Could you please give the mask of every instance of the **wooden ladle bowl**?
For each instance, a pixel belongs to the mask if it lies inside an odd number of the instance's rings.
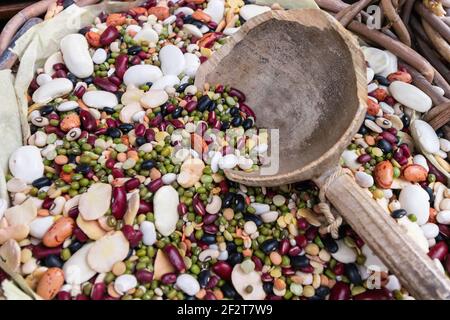
[[[312,179],[321,187],[326,186],[326,197],[360,236],[415,297],[425,299],[448,299],[450,295],[450,283],[447,277],[426,254],[387,213],[349,175],[335,175],[338,160],[363,122],[366,110],[367,94],[366,67],[364,59],[354,36],[349,33],[331,16],[317,9],[303,9],[286,11],[270,11],[255,17],[245,23],[220,50],[201,66],[197,74],[195,83],[199,88],[206,84],[224,84],[238,88],[246,94],[246,103],[255,110],[258,128],[279,129],[279,140],[270,139],[271,160],[279,158],[279,165],[269,174],[262,169],[251,173],[235,170],[225,170],[228,179],[248,185],[271,186]]]

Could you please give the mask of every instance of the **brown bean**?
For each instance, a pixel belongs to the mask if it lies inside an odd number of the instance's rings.
[[[43,244],[48,247],[52,248],[61,245],[66,239],[72,235],[75,226],[75,222],[72,218],[68,217],[62,217],[56,221],[43,237]]]
[[[54,267],[48,269],[42,277],[39,282],[37,288],[37,294],[41,297],[46,300],[50,300],[54,298],[57,294],[61,288],[64,283],[64,271],[59,268]]]

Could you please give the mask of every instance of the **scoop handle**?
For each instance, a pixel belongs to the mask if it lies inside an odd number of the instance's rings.
[[[339,212],[345,220],[358,234],[372,250],[397,277],[410,294],[417,299],[430,299],[437,300],[450,299],[450,281],[425,252],[416,245],[413,241],[384,209],[360,187],[356,183],[353,178],[345,174],[336,178],[326,190],[326,197]],[[327,178],[326,173],[316,180],[320,187]]]

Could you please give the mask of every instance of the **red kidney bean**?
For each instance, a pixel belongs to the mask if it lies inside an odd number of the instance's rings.
[[[166,273],[161,277],[161,281],[164,285],[168,285],[173,284],[175,283],[177,278],[177,274],[173,273]]]
[[[357,160],[359,163],[364,164],[368,162],[372,159],[370,155],[368,154],[364,154],[360,155],[357,159]]]
[[[272,295],[267,295],[266,298],[266,300],[273,301],[280,301],[284,298],[283,297],[274,295],[270,294]]]
[[[161,178],[151,181],[147,186],[147,189],[151,192],[153,193],[157,191],[157,190],[163,186],[163,182]]]
[[[86,296],[82,294],[78,294],[75,299],[76,300],[90,300],[89,297]]]
[[[128,67],[128,55],[126,54],[120,54],[120,55],[116,57],[115,64],[115,74],[116,74],[118,78],[123,79],[123,77]]]
[[[446,176],[443,175],[440,171],[436,169],[436,167],[427,160],[427,162],[429,169],[429,174],[431,174],[435,175],[436,179],[436,181],[438,181],[442,183],[447,184],[447,180]]]
[[[110,44],[120,37],[120,33],[119,32],[115,26],[108,26],[103,32],[100,37],[100,42],[102,46],[106,46]]]
[[[140,51],[137,55],[140,59],[144,60],[149,58],[150,56],[150,54],[146,52],[142,51]]]
[[[73,232],[73,234],[78,241],[83,243],[89,240],[89,238],[80,228],[76,227]]]
[[[42,208],[47,210],[50,209],[54,202],[54,199],[47,197],[46,197],[43,202],[42,204]]]
[[[445,262],[444,267],[446,271],[450,273],[450,254],[448,254],[445,260]]]
[[[211,20],[208,24],[207,24],[210,29],[214,29],[215,30],[217,28],[218,24],[216,22]]]
[[[204,300],[217,300],[216,296],[210,291],[207,291],[204,297]]]
[[[439,232],[443,235],[448,238],[450,238],[450,227],[446,226],[448,225],[438,224],[439,230]]]
[[[136,271],[135,275],[139,283],[143,284],[147,284],[152,282],[153,278],[153,272],[143,269]]]
[[[58,292],[57,296],[57,300],[71,300],[71,296],[69,292],[65,291],[62,291]]]
[[[146,129],[144,125],[142,124],[137,124],[135,127],[135,135],[139,137],[144,136]]]
[[[138,214],[151,212],[153,210],[153,206],[147,202],[143,200],[140,200],[139,208],[138,210]]]
[[[69,210],[68,215],[69,217],[75,220],[78,217],[79,213],[78,207],[74,207]]]
[[[404,165],[407,164],[408,160],[408,158],[404,156],[402,149],[398,148],[394,153],[393,157],[400,165]]]
[[[126,182],[124,186],[125,186],[126,191],[129,192],[139,187],[140,183],[139,179],[137,178],[132,178]]]
[[[205,60],[206,62],[208,58],[206,56],[202,56],[198,59],[200,59],[200,62],[201,64],[205,62]]]
[[[184,203],[179,203],[178,207],[177,208],[179,215],[181,216],[185,215],[188,211],[188,208],[186,204]]]
[[[114,178],[121,178],[125,177],[125,176],[122,169],[117,168],[113,168],[111,171],[112,174]]]
[[[286,276],[290,276],[295,274],[296,271],[294,270],[290,267],[283,267],[282,270],[282,274]],[[311,272],[306,272],[309,273],[313,273]],[[300,271],[304,272],[303,270]]]
[[[149,128],[150,129],[146,129],[145,134],[144,136],[147,142],[151,142],[155,140],[155,133],[153,129]]]
[[[170,120],[169,120],[172,125],[177,129],[181,129],[185,127],[185,126],[181,120],[177,119],[172,119]]]
[[[185,105],[184,109],[188,112],[190,113],[194,111],[195,110],[196,110],[197,105],[197,101],[192,100],[190,101]]]
[[[231,279],[232,267],[227,262],[223,261],[218,261],[212,266],[212,270],[221,278],[225,280],[229,280]]]
[[[118,87],[122,84],[122,82],[120,78],[115,75],[112,75],[108,77],[108,80],[112,83]]]
[[[289,240],[288,239],[284,239],[280,241],[278,250],[281,255],[285,255],[289,252],[290,246]]]
[[[91,134],[92,135],[89,135],[87,139],[87,143],[93,146],[95,145],[95,142],[97,138],[95,135]]]
[[[216,119],[216,115],[215,111],[212,111],[208,113],[208,118],[207,120],[209,124],[214,124],[217,118]]]
[[[330,292],[329,300],[349,300],[351,295],[351,293],[349,285],[343,282],[338,281],[335,285],[334,285]]]
[[[392,294],[385,288],[381,288],[383,289],[378,289],[368,290],[364,292],[357,295],[353,296],[353,300],[393,300]]]
[[[106,287],[105,283],[101,282],[94,284],[91,293],[91,300],[103,300],[105,295]]]
[[[411,156],[411,153],[408,146],[406,146],[408,145],[403,143],[398,146],[402,151],[404,156],[408,158]]]
[[[117,219],[122,219],[125,213],[126,213],[127,205],[126,191],[125,187],[121,186],[123,187],[114,187],[113,189],[112,196],[111,211],[113,216]]]
[[[441,261],[443,261],[446,256],[447,256],[448,252],[448,247],[445,241],[439,241],[441,242],[437,242],[433,247],[431,247],[428,253],[429,257],[433,259],[437,259]]]
[[[246,98],[245,94],[241,91],[237,89],[232,87],[230,89],[228,94],[232,97],[237,97],[239,102],[245,102]]]
[[[300,247],[296,246],[292,247],[291,247],[288,252],[289,256],[296,256],[300,254],[302,250]]]
[[[224,180],[223,180],[219,182],[219,186],[221,190],[222,193],[227,193],[229,190],[228,183]]]
[[[386,131],[384,131],[379,135],[384,139],[388,141],[388,142],[392,144],[396,144],[398,141],[397,137],[394,135]]]
[[[53,69],[56,71],[62,70],[67,71],[68,71],[65,65],[63,64],[65,63],[57,63],[53,65]]]
[[[67,72],[64,70],[60,69],[53,73],[52,77],[53,79],[58,78],[67,78]]]
[[[342,263],[337,263],[334,268],[333,271],[335,275],[343,275],[345,270],[345,265]]]
[[[164,247],[164,251],[172,265],[174,266],[177,271],[182,273],[186,271],[186,266],[182,256],[181,256],[179,251],[174,245],[170,244],[169,244]]]
[[[222,125],[222,124],[217,118],[212,126],[214,129],[219,130],[221,129]]]
[[[309,224],[305,218],[300,218],[298,219],[297,220],[297,224],[298,228],[302,230],[306,230],[308,228]]]
[[[313,267],[309,265],[310,266],[301,267],[299,270],[304,273],[312,273],[314,272],[314,268]]]
[[[80,119],[82,128],[89,132],[92,132],[96,130],[97,129],[97,125],[96,120],[91,114],[89,111],[85,110],[81,109],[83,110],[80,110]]]
[[[163,119],[162,115],[160,114],[161,113],[157,114],[154,118],[149,121],[149,126],[152,127],[157,127],[162,123]]]
[[[273,280],[272,275],[271,277],[269,273],[263,273],[261,276],[261,280],[264,282],[272,282]]]
[[[133,248],[139,245],[139,243],[142,239],[143,238],[143,234],[140,230],[136,230],[130,225],[124,225],[121,230],[129,242],[131,247]]]
[[[306,239],[310,241],[312,241],[316,236],[318,232],[318,228],[316,227],[310,227],[306,230],[305,235]]]
[[[108,118],[107,120],[106,118],[106,123],[109,128],[115,128],[117,127],[117,123],[114,119],[110,118]]]
[[[97,135],[102,135],[106,134],[107,130],[107,129],[105,126],[104,128],[100,128],[94,132],[96,136]]]
[[[99,77],[95,77],[93,81],[94,84],[100,88],[106,91],[113,92],[113,93],[118,91],[118,86],[110,81],[108,78]]]
[[[213,223],[217,220],[218,216],[217,214],[206,214],[203,219],[203,221],[204,225],[208,225]]]
[[[131,64],[133,65],[137,65],[141,64],[142,61],[140,57],[136,55],[137,56],[133,56],[130,61]]]
[[[218,227],[214,224],[209,224],[207,225],[203,225],[203,229],[205,233],[211,234],[215,234],[219,231]]]
[[[261,260],[261,259],[256,256],[253,255],[251,258],[251,259],[255,264],[255,269],[256,271],[260,271],[262,270],[263,264]]]
[[[216,286],[220,280],[220,278],[218,276],[214,275],[213,276],[212,275],[208,281],[207,286],[206,284],[205,289],[211,289],[215,287],[216,287]]]
[[[36,76],[31,82],[29,88],[31,92],[33,92],[39,88],[39,86],[36,80]]]
[[[110,158],[106,160],[105,164],[106,168],[111,169],[113,169],[116,162],[115,159],[111,158]]]
[[[61,138],[65,136],[66,134],[58,127],[51,126],[47,126],[46,128],[45,126],[45,132],[48,134],[53,133],[57,134],[57,136]]]
[[[83,86],[79,86],[74,90],[74,94],[77,98],[81,99],[85,92],[86,92],[86,88]]]
[[[203,216],[206,214],[206,210],[203,203],[199,198],[198,194],[196,194],[193,199],[192,203],[194,210],[195,213],[199,215]]]
[[[33,256],[34,257],[38,260],[40,260],[50,255],[60,255],[61,251],[62,251],[62,247],[60,246],[53,248],[49,248],[42,245],[37,245],[32,248],[32,252]]]
[[[239,105],[240,110],[249,116],[254,118],[256,121],[256,116],[253,110],[249,106],[242,102],[240,102]]]

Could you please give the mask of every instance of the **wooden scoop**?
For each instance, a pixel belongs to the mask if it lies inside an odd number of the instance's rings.
[[[326,196],[352,227],[396,276],[414,297],[422,299],[450,299],[450,282],[444,274],[428,256],[414,242],[386,211],[369,196],[367,191],[360,188],[350,176],[343,174],[327,183],[328,177],[336,172],[338,160],[364,120],[367,96],[366,65],[356,39],[349,33],[331,16],[317,9],[303,9],[286,11],[270,11],[255,17],[244,24],[219,51],[200,67],[195,83],[200,89],[205,84],[226,84],[241,89],[247,96],[246,103],[255,109],[258,127],[279,129],[279,171],[272,175],[262,175],[258,172],[250,173],[234,170],[225,172],[228,178],[246,185],[272,186],[312,179],[321,187],[327,182]]]

